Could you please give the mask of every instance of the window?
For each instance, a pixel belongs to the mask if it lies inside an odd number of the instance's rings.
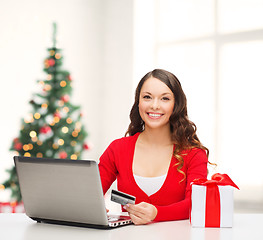
[[[200,140],[211,150],[210,161],[219,164],[215,172],[227,173],[239,186],[241,190],[235,194],[238,200],[246,200],[263,201],[263,178],[261,172],[263,165],[263,158],[261,152],[261,147],[263,132],[261,125],[263,121],[263,78],[263,20],[262,16],[263,0],[147,0],[143,1],[135,0],[135,54],[134,58],[135,86],[146,70],[157,68],[162,68],[172,72],[179,78],[188,99],[189,118],[196,123]]]

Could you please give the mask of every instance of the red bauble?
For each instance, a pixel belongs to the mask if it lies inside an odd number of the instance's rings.
[[[84,145],[83,143],[83,147],[85,150],[89,150],[90,148],[90,147],[86,142]]]
[[[59,112],[55,112],[53,115],[55,117],[59,117],[57,118],[61,119],[61,116]]]
[[[69,95],[63,95],[60,99],[65,102],[68,102],[70,98]]]
[[[14,142],[15,143],[19,142],[19,138],[16,138],[13,140]]]
[[[52,131],[50,127],[48,126],[44,126],[40,128],[40,133],[46,134],[50,132],[51,131]]]
[[[67,158],[67,153],[64,151],[63,151],[59,153],[59,158],[63,159]]]
[[[14,149],[18,151],[20,151],[21,150],[23,146],[22,143],[18,142],[17,141],[14,145]]]
[[[51,65],[51,67],[55,65],[55,61],[52,57],[51,59],[48,59],[48,63],[50,67]]]

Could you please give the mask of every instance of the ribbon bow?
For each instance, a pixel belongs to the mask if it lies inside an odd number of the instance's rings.
[[[205,218],[206,220],[205,227],[220,227],[220,195],[219,191],[218,186],[232,186],[238,189],[240,189],[238,187],[231,179],[227,174],[223,174],[217,173],[213,175],[212,174],[211,180],[204,179],[198,178],[200,179],[195,179],[191,184],[206,186],[206,207]]]
[[[216,174],[212,175],[211,180],[203,179],[200,178],[193,180],[192,184],[207,186],[210,185],[217,185],[225,186],[227,185],[232,186],[238,189],[240,188],[234,183],[230,177],[226,174],[214,173]]]

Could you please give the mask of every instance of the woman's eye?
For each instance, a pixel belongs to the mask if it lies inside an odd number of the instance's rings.
[[[170,100],[168,97],[163,97],[163,100],[167,101]]]
[[[144,99],[148,99],[152,98],[148,95],[143,96]]]

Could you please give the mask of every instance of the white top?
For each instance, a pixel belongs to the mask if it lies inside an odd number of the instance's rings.
[[[166,178],[167,174],[161,176],[155,177],[146,177],[138,176],[134,174],[134,178],[138,186],[149,196],[150,196],[157,192],[162,186]]]

